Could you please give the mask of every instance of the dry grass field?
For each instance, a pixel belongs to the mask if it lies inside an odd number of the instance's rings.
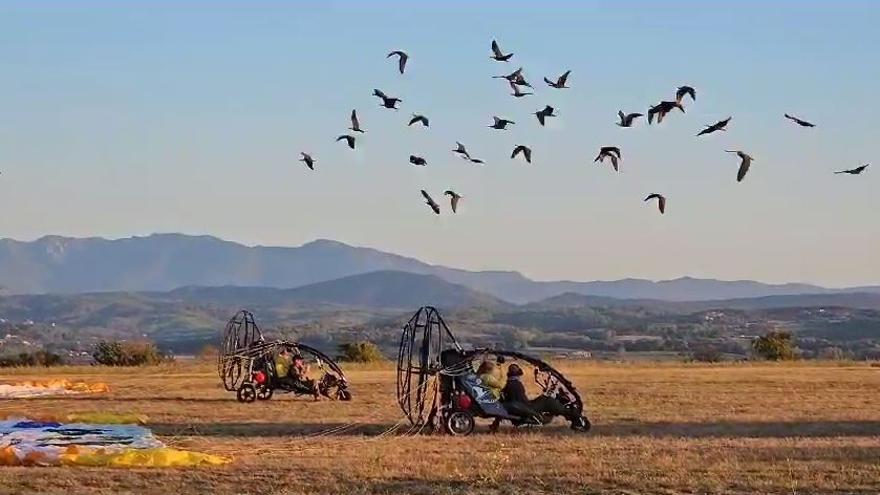
[[[789,365],[562,364],[584,395],[595,427],[589,434],[574,433],[561,424],[538,430],[506,431],[493,436],[484,430],[466,439],[431,435],[377,436],[400,419],[394,396],[394,375],[390,367],[350,369],[355,399],[348,403],[277,397],[267,403],[237,404],[233,394],[221,390],[212,365],[191,364],[139,369],[68,368],[49,371],[47,376],[109,382],[112,392],[98,396],[0,401],[2,413],[115,411],[147,414],[151,428],[172,446],[234,457],[227,467],[191,469],[0,468],[0,493],[25,493],[336,493],[350,495],[366,493],[412,494],[427,493],[532,494],[643,493],[880,493],[880,369],[861,364],[841,365],[800,363]],[[32,370],[17,370],[0,375],[1,381],[48,377]],[[329,427],[357,422],[356,426],[335,435],[319,435]]]

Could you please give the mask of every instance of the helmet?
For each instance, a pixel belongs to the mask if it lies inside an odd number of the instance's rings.
[[[508,366],[507,375],[510,377],[518,376],[522,376],[524,374],[523,371],[520,366],[515,363],[513,363]]]

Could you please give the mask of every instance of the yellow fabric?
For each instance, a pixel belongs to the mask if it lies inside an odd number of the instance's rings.
[[[231,461],[227,458],[213,455],[170,448],[140,449],[127,449],[120,452],[107,453],[103,449],[89,450],[72,447],[59,457],[62,465],[102,466],[121,467],[176,467],[214,465],[222,465]]]
[[[50,380],[33,380],[16,382],[9,384],[15,386],[21,386],[37,388],[53,388],[63,389],[69,391],[88,393],[108,392],[110,390],[108,385],[102,382],[94,383],[87,383],[79,381],[74,382],[64,379],[54,379]]]
[[[500,399],[502,391],[505,385],[505,381],[504,378],[493,372],[489,372],[480,375],[479,377],[484,385],[488,388],[496,400]]]
[[[131,413],[110,413],[94,412],[72,413],[68,414],[60,413],[55,413],[37,412],[39,413],[28,414],[29,419],[45,422],[78,423],[107,424],[125,425],[126,424],[138,424],[145,425],[150,421],[147,415]],[[7,419],[20,419],[22,415],[18,412],[14,413],[0,414],[0,420]]]
[[[279,354],[275,359],[275,372],[277,377],[285,377],[288,375],[291,365],[292,361],[290,357]]]
[[[112,413],[90,412],[84,413],[73,413],[65,416],[66,422],[77,423],[110,424],[146,424],[149,420],[148,416],[129,413]]]

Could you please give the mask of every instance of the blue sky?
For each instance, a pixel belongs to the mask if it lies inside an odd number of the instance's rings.
[[[880,77],[880,3],[868,2],[59,2],[7,1],[0,4],[0,209],[0,236],[29,240],[45,234],[116,237],[162,232],[205,233],[250,244],[297,245],[315,238],[331,238],[470,269],[517,269],[537,279],[671,278],[684,275],[774,281],[807,281],[833,285],[880,283],[880,223],[877,81]],[[616,110],[644,112],[649,105],[671,97],[681,83],[697,87],[697,101],[659,126],[615,127]],[[464,195],[460,214],[435,217],[420,200],[422,187],[439,197],[449,187]],[[536,88],[536,95],[514,100],[496,76],[521,66]],[[367,131],[355,152],[332,140],[346,131],[350,109],[357,108]],[[601,145],[620,145],[624,158],[620,175],[591,161]],[[737,159],[723,149],[745,149],[756,159],[744,183],[735,183]],[[488,163],[483,168],[463,162],[449,152],[457,139]],[[371,89],[379,88],[404,100],[399,113],[379,108]],[[539,80],[571,68],[570,90],[552,91]],[[732,115],[729,132],[696,139],[698,129]],[[516,56],[508,65],[488,60],[493,37]],[[669,197],[669,211],[662,217],[641,199],[653,191]],[[558,108],[559,117],[541,129],[531,113],[548,103]],[[413,56],[403,77],[385,53],[402,48]],[[535,149],[531,167],[507,157],[519,142]],[[860,177],[834,175],[830,172],[870,162],[877,164]],[[518,122],[507,133],[486,129],[495,114]],[[816,122],[820,127],[804,130],[782,119],[786,111]],[[404,126],[412,111],[431,117],[430,130]],[[318,161],[314,174],[297,161],[299,151],[310,151]],[[407,164],[413,152],[429,159],[425,169]]]

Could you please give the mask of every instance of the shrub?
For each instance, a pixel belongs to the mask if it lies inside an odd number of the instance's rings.
[[[719,362],[723,360],[723,355],[716,347],[707,345],[706,346],[702,346],[694,350],[691,355],[691,359],[696,362],[715,363]]]
[[[115,341],[109,342],[103,341],[95,346],[92,356],[96,363],[108,366],[131,366],[154,365],[170,360],[151,342],[123,342]]]
[[[759,357],[766,360],[780,361],[785,360],[794,360],[796,356],[792,337],[790,333],[778,331],[772,331],[763,336],[756,338],[752,343],[752,348],[755,354]]]
[[[39,350],[32,353],[28,353],[24,352],[17,355],[4,356],[0,357],[0,367],[45,366],[43,367],[56,366],[64,365],[64,359],[59,355],[43,350]]]
[[[384,356],[377,345],[368,341],[361,341],[359,342],[341,344],[339,347],[340,356],[337,358],[341,361],[368,363],[386,360]]]

